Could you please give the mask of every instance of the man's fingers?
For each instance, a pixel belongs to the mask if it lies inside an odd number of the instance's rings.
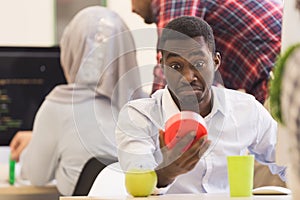
[[[164,148],[166,145],[165,146],[164,136],[165,134],[163,130],[159,129],[159,136],[160,148]]]
[[[193,145],[188,151],[184,152],[184,155],[182,155],[182,163],[185,163],[185,168],[189,170],[189,171],[192,170],[199,161],[203,155],[207,150],[209,147],[211,143],[212,142],[206,139],[208,138],[205,137],[203,138],[202,138]]]
[[[176,158],[180,156],[185,152],[186,152],[188,147],[190,147],[190,146],[194,140],[197,132],[193,131],[183,136],[185,137],[180,137],[180,136],[172,139],[176,141],[171,141],[176,143],[174,147],[173,148],[174,156],[176,156]]]
[[[186,162],[193,157],[197,160],[199,160],[199,153],[203,145],[207,139],[206,137],[203,137],[201,138],[190,147],[187,151],[185,151],[183,156],[186,157]]]
[[[211,141],[210,140],[206,140],[202,143],[199,153],[198,157],[199,156],[200,159],[207,150],[211,144]]]

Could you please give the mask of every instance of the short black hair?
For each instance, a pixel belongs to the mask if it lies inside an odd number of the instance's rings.
[[[190,16],[181,16],[170,21],[162,31],[162,35],[161,35],[158,46],[158,49],[162,51],[164,50],[163,48],[167,40],[177,39],[192,38],[199,36],[203,36],[204,39],[206,43],[207,43],[210,50],[214,55],[215,51],[215,42],[212,28],[210,26],[207,22],[202,19],[198,17]],[[173,34],[176,33],[178,34]]]

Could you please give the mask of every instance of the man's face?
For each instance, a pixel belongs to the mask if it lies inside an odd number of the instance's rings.
[[[164,46],[162,62],[168,86],[169,89],[177,105],[181,107],[188,107],[193,105],[196,110],[199,104],[209,102],[211,97],[210,92],[214,77],[214,73],[217,69],[220,63],[220,54],[213,55],[203,37],[198,37],[180,40],[167,40]]]
[[[151,4],[151,0],[132,0],[132,12],[133,12],[139,15],[143,18],[144,18],[145,23],[150,24],[155,22],[155,17],[153,15]]]

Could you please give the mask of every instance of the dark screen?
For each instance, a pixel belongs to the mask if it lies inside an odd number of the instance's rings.
[[[32,130],[34,118],[38,109],[45,97],[56,85],[66,83],[60,64],[60,52],[58,47],[0,47],[0,146],[8,146],[15,133],[19,130]]]

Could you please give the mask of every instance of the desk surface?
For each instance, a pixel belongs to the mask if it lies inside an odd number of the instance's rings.
[[[60,197],[60,200],[133,200],[131,199],[140,200],[292,200],[292,196],[290,195],[256,195],[251,197],[247,197],[239,198],[238,197],[232,198],[229,197],[229,194],[167,194],[169,195],[152,196],[141,198],[134,198],[130,196],[124,197],[83,197],[85,196],[79,197]]]
[[[11,200],[41,200],[39,199],[48,200],[58,200],[59,198],[59,194],[55,186],[53,185],[38,187],[33,186],[27,181],[22,180],[18,178],[20,173],[20,167],[17,163],[16,168],[16,181],[14,186],[11,186],[8,182],[9,167],[8,166],[9,151],[9,147],[0,147],[0,199]]]
[[[36,187],[34,186],[17,186],[19,187],[13,186],[9,186],[11,187],[1,187],[0,190],[0,199],[11,200],[58,200],[59,198],[59,194],[55,186]]]

